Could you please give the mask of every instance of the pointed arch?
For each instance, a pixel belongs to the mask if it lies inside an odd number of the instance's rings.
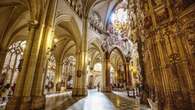
[[[109,53],[109,56],[111,56],[112,52],[115,50],[118,52],[121,57],[123,61],[123,63],[126,63],[126,59],[121,49],[115,46],[115,47],[112,48]]]
[[[55,24],[56,26],[60,24],[60,23],[64,23],[63,22],[68,24],[69,25],[68,28],[69,32],[73,35],[75,43],[76,43],[76,45],[80,46],[81,40],[81,31],[78,25],[78,24],[73,16],[67,15],[61,14],[63,15],[59,15],[56,19]]]

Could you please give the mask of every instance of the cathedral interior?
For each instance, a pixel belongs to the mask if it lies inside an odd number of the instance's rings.
[[[195,0],[0,0],[0,110],[195,110]]]

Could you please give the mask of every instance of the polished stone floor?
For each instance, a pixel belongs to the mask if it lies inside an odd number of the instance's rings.
[[[94,90],[88,92],[88,96],[85,98],[72,105],[72,106],[67,109],[68,110],[115,110],[115,109],[114,105],[110,101],[103,93],[97,92]]]
[[[88,92],[88,96],[79,100],[69,107],[64,110],[149,110],[149,109],[145,107],[140,105],[138,99],[132,99],[130,100],[120,96],[113,93],[104,93],[98,92],[95,90],[91,90]]]
[[[127,96],[126,92],[121,92],[105,93],[99,92],[96,90],[89,90],[88,93],[89,94],[85,97],[73,97],[71,96],[71,92],[66,92],[62,93],[54,94],[47,95],[46,100],[46,105],[45,110],[151,110],[147,107],[139,104],[139,98],[136,99],[127,97]],[[4,109],[0,107],[0,110],[4,110]]]

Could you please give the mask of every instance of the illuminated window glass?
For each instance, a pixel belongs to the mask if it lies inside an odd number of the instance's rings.
[[[111,15],[110,22],[111,20],[112,31],[113,33],[120,34],[120,35],[127,34],[128,29],[129,25],[129,18],[128,11],[126,7],[127,7],[127,5],[126,1],[122,1],[121,3],[117,5],[117,6]]]
[[[45,84],[45,92],[46,94],[52,92],[53,92],[54,88],[55,75],[56,71],[56,62],[54,54],[50,54],[52,55],[48,58],[48,60],[47,64],[48,62],[47,67],[46,77]]]
[[[19,66],[21,60],[22,60],[25,47],[26,47],[26,41],[18,41],[9,46],[7,54],[5,60],[2,72],[2,74],[6,74],[5,77],[6,75],[6,79],[4,83],[14,85],[12,84],[16,83],[17,75],[18,77],[19,70],[18,66]]]
[[[76,58],[73,56],[68,56],[70,57],[66,57],[63,61],[62,74],[62,80],[66,82],[67,86],[65,87],[69,88],[72,88],[73,84],[73,76],[75,75],[76,69],[75,71],[76,62]]]

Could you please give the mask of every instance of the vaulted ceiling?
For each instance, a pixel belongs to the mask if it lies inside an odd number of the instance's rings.
[[[10,44],[18,40],[26,40],[28,39],[29,21],[33,18],[31,18],[33,14],[36,15],[35,11],[33,10],[39,10],[37,9],[43,10],[47,0],[31,0],[33,1],[25,0],[1,0],[0,3],[0,37],[0,41],[4,41],[3,42],[0,47],[6,47]],[[69,18],[60,23],[55,27],[55,37],[57,40],[55,46],[55,56],[59,58],[62,58],[62,56],[67,56],[74,55],[76,51],[76,45],[78,41],[78,36],[74,33],[79,33],[81,37],[82,27],[82,21],[72,10],[72,9],[64,2],[68,0],[58,0],[57,11],[56,18],[57,18],[62,15],[68,15],[63,17]],[[89,16],[94,12],[96,12],[100,17],[105,29],[109,19],[109,18],[113,10],[116,6],[121,0],[71,0],[77,2],[80,6],[81,4],[83,8],[89,12]],[[101,59],[101,41],[96,40],[102,36],[89,28],[88,36],[89,46],[88,51],[89,49],[89,56],[90,56],[94,59]],[[77,31],[75,27],[79,27]],[[74,19],[73,22],[69,20]],[[76,25],[71,24],[74,22]],[[74,18],[70,17],[74,16]],[[61,55],[62,53],[63,51],[63,55]]]
[[[5,47],[9,45],[13,40],[24,39],[22,40],[26,39],[26,37],[28,30],[27,26],[29,19],[29,10],[27,9],[27,5],[25,0],[1,0],[0,3],[0,34],[0,40],[4,42],[2,44],[1,42],[1,47]],[[15,36],[17,37],[12,37]]]
[[[94,13],[94,12],[98,14],[99,15],[104,26],[104,29],[106,29],[107,24],[109,21],[111,15],[116,6],[122,1],[120,0],[96,0],[92,6],[89,14],[90,17],[90,14]]]

